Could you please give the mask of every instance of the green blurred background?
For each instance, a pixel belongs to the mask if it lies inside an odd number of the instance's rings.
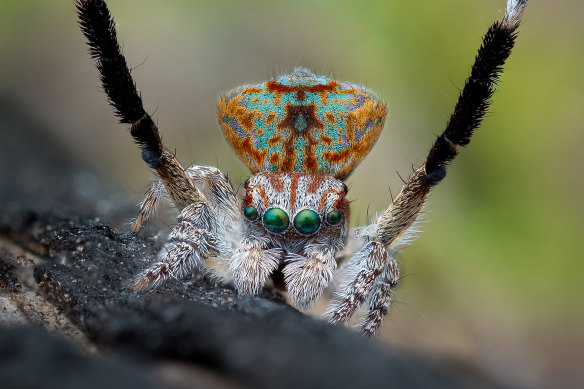
[[[584,135],[581,111],[584,106],[584,43],[583,2],[575,0],[530,1],[515,50],[507,64],[490,112],[468,149],[464,150],[430,198],[422,236],[400,256],[403,278],[394,307],[378,341],[440,358],[472,360],[484,371],[518,385],[576,387],[584,380],[583,277],[581,246],[584,188]],[[249,175],[222,137],[215,118],[217,96],[240,84],[259,82],[302,65],[339,79],[364,84],[378,92],[389,104],[390,115],[384,133],[370,155],[349,180],[354,225],[365,223],[369,214],[382,210],[402,185],[396,171],[405,176],[424,159],[436,135],[442,131],[468,73],[481,38],[491,22],[503,16],[505,0],[265,1],[109,0],[110,8],[118,23],[118,33],[147,107],[159,124],[166,142],[183,163],[219,165],[238,184]],[[31,116],[47,124],[82,168],[125,194],[131,202],[138,202],[151,177],[124,127],[119,125],[99,88],[98,79],[77,25],[72,1],[38,0],[30,1],[0,0],[0,93],[24,106]]]

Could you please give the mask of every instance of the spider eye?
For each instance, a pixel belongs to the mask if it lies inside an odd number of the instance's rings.
[[[243,210],[244,215],[247,219],[252,221],[257,219],[258,217],[258,213],[256,208],[252,206],[245,206]]]
[[[326,217],[326,219],[327,223],[331,225],[335,225],[339,223],[341,221],[342,217],[342,212],[338,211],[333,211],[329,213],[328,213]]]
[[[302,234],[307,235],[313,234],[319,229],[321,221],[319,216],[316,212],[312,210],[307,209],[301,211],[295,216],[294,221],[294,226],[296,230]]]
[[[271,208],[266,211],[263,216],[263,223],[266,229],[274,233],[280,233],[284,231],[288,228],[289,223],[289,219],[287,213],[281,209],[277,208]]]

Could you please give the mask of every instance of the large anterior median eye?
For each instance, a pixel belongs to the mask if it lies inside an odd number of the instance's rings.
[[[289,219],[287,213],[281,209],[277,208],[271,208],[266,211],[263,216],[263,223],[266,229],[274,233],[280,233],[284,231],[288,228],[289,223]]]
[[[319,229],[321,221],[319,215],[315,211],[306,209],[301,211],[295,216],[294,221],[294,226],[297,231],[305,235],[309,235],[315,233]]]

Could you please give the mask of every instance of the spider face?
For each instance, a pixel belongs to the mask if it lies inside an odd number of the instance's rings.
[[[254,175],[245,183],[246,195],[243,201],[242,211],[247,229],[255,236],[261,236],[274,242],[276,246],[295,252],[300,245],[310,241],[326,239],[340,239],[344,237],[349,220],[349,207],[346,199],[347,189],[346,185],[333,177],[318,174],[275,172],[267,172]]]

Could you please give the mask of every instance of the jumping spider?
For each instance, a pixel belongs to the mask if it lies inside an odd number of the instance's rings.
[[[114,22],[104,0],[75,0],[81,28],[86,37],[108,99],[120,121],[131,125],[130,133],[141,147],[143,159],[159,178],[150,188],[131,227],[134,232],[139,231],[151,216],[163,197],[168,195],[179,212],[178,221],[156,263],[136,277],[128,287],[138,291],[154,287],[170,277],[182,278],[203,265],[224,279],[232,279],[237,292],[246,295],[256,295],[270,278],[279,286],[288,290],[291,302],[297,307],[307,308],[317,300],[333,279],[340,251],[346,246],[349,229],[349,205],[344,181],[373,147],[383,128],[387,111],[386,106],[372,91],[358,85],[340,82],[315,74],[304,68],[296,68],[292,73],[262,84],[241,86],[219,100],[218,120],[225,137],[253,175],[244,183],[246,195],[239,199],[227,176],[215,167],[195,166],[184,169],[162,142],[157,127],[145,109],[117,40]],[[343,266],[345,276],[329,309],[330,321],[337,324],[348,321],[361,304],[368,302],[368,310],[362,325],[362,333],[374,336],[388,310],[393,292],[399,281],[399,270],[395,259],[396,253],[415,238],[413,226],[431,189],[445,177],[447,167],[456,156],[458,146],[466,146],[485,115],[504,63],[510,54],[527,0],[508,0],[505,17],[491,26],[487,32],[446,129],[436,140],[424,164],[415,170],[393,202],[373,223],[356,231],[362,245]]]

